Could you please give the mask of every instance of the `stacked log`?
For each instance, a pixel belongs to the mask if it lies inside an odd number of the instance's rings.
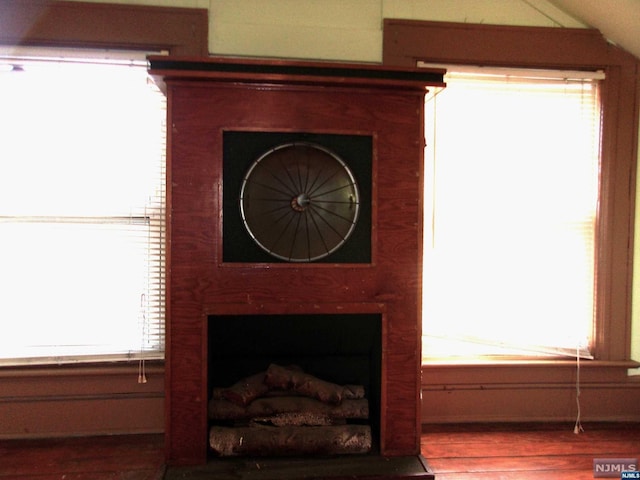
[[[339,385],[319,379],[293,366],[285,367],[273,364],[265,371],[244,379],[229,387],[214,389],[209,405],[209,419],[215,424],[210,428],[209,441],[212,451],[219,456],[261,456],[325,454],[356,454],[367,453],[372,449],[371,427],[365,423],[369,416],[368,400],[364,396],[364,387],[357,385]]]

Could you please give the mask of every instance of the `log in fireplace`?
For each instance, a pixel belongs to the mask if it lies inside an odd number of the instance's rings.
[[[228,315],[210,316],[208,324],[208,381],[210,394],[208,408],[210,454],[214,456],[246,456],[319,454],[360,454],[377,452],[379,447],[381,356],[381,314],[302,314],[298,315]]]
[[[228,387],[242,379],[266,371],[270,365],[297,365],[307,374],[336,385],[361,384],[367,392],[375,457],[389,459],[420,454],[420,308],[424,126],[424,96],[428,86],[443,86],[441,70],[399,70],[367,65],[239,59],[150,57],[151,72],[166,92],[168,103],[168,300],[166,379],[166,456],[169,466],[210,464],[208,405],[215,387]],[[304,179],[327,155],[344,170],[340,176],[353,179],[343,207],[357,226],[327,247],[327,252],[306,260],[304,250],[279,248],[279,258],[273,258],[263,238],[278,240],[282,236],[246,215],[254,210],[260,188],[245,188],[250,170],[265,153],[275,152],[273,165],[292,181]],[[307,191],[295,192],[283,203],[287,213],[301,220],[317,202]],[[317,161],[289,161],[281,145],[299,146],[298,152],[313,150]],[[274,185],[268,170],[257,176]],[[309,238],[312,230],[297,230]],[[243,328],[258,329],[244,336]],[[370,334],[365,325],[377,325]]]

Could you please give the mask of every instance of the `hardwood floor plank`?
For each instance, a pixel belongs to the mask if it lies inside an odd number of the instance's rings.
[[[141,480],[161,478],[164,468],[163,435],[127,435],[121,436],[4,441],[0,443],[0,479],[10,478],[21,479],[32,478],[40,480],[57,479],[98,480],[110,478]]]
[[[593,441],[576,443],[569,440],[551,440],[547,442],[530,442],[526,441],[518,442],[487,443],[475,441],[442,444],[438,443],[430,443],[422,444],[422,454],[429,457],[454,457],[467,457],[471,451],[477,456],[490,457],[502,457],[506,455],[514,456],[567,455],[579,454],[625,456],[639,455],[639,448],[631,445],[629,440]],[[640,439],[636,443],[640,445]]]
[[[163,480],[163,471],[151,470],[141,470],[130,472],[117,472],[113,471],[105,472],[91,472],[59,475],[59,473],[38,475],[30,474],[22,474],[17,476],[5,477],[0,476],[0,478],[10,478],[13,480],[98,480]]]
[[[438,472],[444,472],[459,471],[478,472],[521,471],[533,470],[538,471],[558,471],[582,469],[592,469],[593,457],[590,455],[573,455],[569,457],[562,456],[494,457],[477,457],[445,458],[429,459],[429,465]]]
[[[577,471],[573,472],[546,472],[542,473],[533,471],[533,472],[484,472],[462,473],[458,472],[454,473],[437,473],[436,480],[592,480],[593,476],[592,472]]]
[[[529,425],[465,425],[424,427],[420,449],[439,480],[496,479],[511,480],[546,479],[580,480],[593,478],[593,458],[640,458],[640,424],[597,424],[588,426],[583,433],[577,435],[555,425]]]
[[[550,426],[544,425],[538,427],[531,425],[525,427],[514,425],[504,424],[499,428],[494,425],[478,424],[480,425],[467,425],[466,430],[459,426],[453,426],[449,429],[442,425],[423,428],[423,434],[422,439],[428,438],[431,442],[444,443],[458,443],[472,439],[480,441],[498,442],[511,441],[541,441],[546,442],[551,439],[564,441],[568,440],[576,442],[590,442],[594,440],[629,439],[640,439],[640,424],[621,424],[620,429],[607,423],[604,427],[597,424],[593,426],[585,425],[585,431],[579,434],[573,433],[573,426],[569,427],[565,425]]]

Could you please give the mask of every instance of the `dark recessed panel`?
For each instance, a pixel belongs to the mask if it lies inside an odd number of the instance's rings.
[[[371,136],[281,132],[224,131],[223,136],[223,262],[344,263],[371,263],[371,194],[373,145]]]

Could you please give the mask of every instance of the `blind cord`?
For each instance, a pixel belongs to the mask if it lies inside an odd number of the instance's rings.
[[[585,431],[584,430],[581,424],[580,386],[580,347],[579,344],[576,348],[576,395],[577,413],[576,422],[574,426],[574,434],[578,434]],[[585,89],[585,84],[583,81],[582,85],[581,106],[581,111],[584,115],[585,109],[588,107],[585,103],[586,94]],[[586,114],[584,116],[586,121]]]
[[[580,349],[578,346],[576,357],[576,395],[577,413],[576,422],[573,430],[574,434],[578,434],[585,431],[584,430],[581,424],[581,416],[580,393],[581,393],[580,388]]]
[[[146,373],[145,366],[145,362],[144,358],[139,360],[138,375],[138,382],[139,384],[143,384],[147,383]]]
[[[146,318],[146,296],[143,292],[141,295],[141,306],[142,324],[143,332],[142,337],[141,354],[144,350],[144,344],[146,331],[147,327]],[[146,373],[145,366],[145,362],[144,358],[140,358],[139,362],[138,371],[138,384],[143,384],[147,383]]]

